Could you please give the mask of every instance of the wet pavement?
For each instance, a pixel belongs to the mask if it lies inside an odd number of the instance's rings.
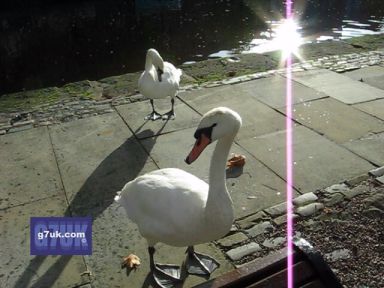
[[[144,101],[110,106],[107,113],[66,122],[7,132],[0,136],[1,184],[0,220],[1,272],[0,287],[152,287],[146,243],[139,233],[136,226],[127,219],[125,211],[113,202],[114,195],[127,182],[142,174],[158,168],[175,167],[183,169],[207,181],[209,161],[213,147],[209,147],[196,162],[189,166],[183,162],[194,142],[193,133],[202,114],[214,107],[226,106],[239,112],[243,119],[243,125],[231,150],[246,156],[246,163],[242,174],[236,178],[228,178],[227,183],[234,203],[236,222],[231,238],[220,241],[196,246],[196,250],[215,256],[222,266],[210,276],[215,277],[264,253],[268,247],[281,245],[282,239],[272,239],[257,245],[257,236],[265,230],[276,229],[284,220],[284,204],[279,206],[285,199],[285,71],[276,71],[266,74],[261,78],[196,89],[184,89],[177,98],[175,108],[177,118],[173,121],[143,121],[150,108],[149,101]],[[306,71],[302,69],[293,73],[294,113],[293,147],[294,153],[294,197],[305,194],[307,208],[296,211],[299,218],[320,210],[325,206],[307,193],[360,176],[371,170],[384,165],[384,91],[382,85],[384,81],[384,64],[380,64],[340,74],[333,71],[313,67]],[[29,256],[29,219],[33,216],[60,216],[64,215],[80,216],[89,215],[93,216],[93,254],[89,256]],[[181,264],[185,257],[185,249],[160,245],[155,259],[159,262]],[[128,273],[120,268],[121,257],[134,252],[143,260],[140,269]],[[189,275],[183,287],[190,287],[207,279]],[[156,102],[161,113],[169,110],[169,100]]]

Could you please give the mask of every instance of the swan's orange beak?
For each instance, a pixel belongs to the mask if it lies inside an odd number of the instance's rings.
[[[185,160],[186,164],[190,164],[196,160],[204,149],[211,143],[211,140],[207,136],[202,133],[195,143],[194,146],[189,154]]]

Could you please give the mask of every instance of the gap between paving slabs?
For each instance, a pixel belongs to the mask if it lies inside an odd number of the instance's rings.
[[[264,256],[271,252],[279,249],[286,245],[286,238],[285,234],[286,226],[286,202],[264,209],[258,212],[236,220],[229,234],[221,239],[214,242],[222,250],[233,265],[238,267]],[[336,206],[344,201],[350,201],[355,197],[360,195],[369,194],[365,186],[359,187],[365,183],[370,183],[377,186],[384,186],[384,166],[372,170],[367,173],[317,191],[303,194],[293,199],[294,209],[293,215],[295,222],[306,219],[310,221],[315,216],[325,214],[326,216],[330,208]],[[370,207],[365,213],[380,213],[384,216],[384,208]],[[300,231],[296,231],[293,237],[301,237]],[[377,195],[372,198],[374,199],[381,197]]]

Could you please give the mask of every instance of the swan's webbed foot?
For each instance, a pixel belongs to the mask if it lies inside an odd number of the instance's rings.
[[[161,118],[162,117],[159,113],[155,111],[154,104],[154,103],[153,99],[150,99],[150,103],[152,108],[152,112],[145,117],[144,119],[146,120],[150,120],[154,121]]]
[[[163,116],[154,110],[143,119],[147,120],[151,120],[154,121],[161,118]]]
[[[159,263],[155,264],[153,268],[151,268],[154,280],[159,287],[164,288],[173,288],[182,283],[183,281],[180,277],[181,271],[180,267],[176,265],[162,264],[157,264]]]
[[[164,264],[154,264],[154,257],[155,248],[151,246],[147,248],[148,250],[150,258],[150,267],[152,274],[154,280],[159,287],[164,288],[173,288],[177,286],[184,281],[180,278],[181,271],[180,267],[176,265]]]
[[[162,115],[162,120],[174,120],[176,116],[176,115],[173,109],[168,112]]]
[[[189,274],[199,275],[203,275],[208,276],[220,266],[220,265],[214,258],[210,257],[210,256],[195,252],[193,246],[189,246],[187,250],[188,258],[187,256],[186,267],[187,269]]]
[[[175,112],[174,111],[174,103],[175,101],[173,97],[171,100],[171,110],[168,112],[162,115],[162,119],[165,120],[174,120],[176,116]]]

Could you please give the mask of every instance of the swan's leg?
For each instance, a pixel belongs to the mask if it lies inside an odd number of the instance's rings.
[[[174,103],[175,101],[173,97],[171,100],[171,110],[168,112],[162,115],[162,119],[165,120],[174,120],[176,116],[175,112],[174,111]]]
[[[179,284],[183,282],[184,281],[180,279],[180,267],[176,265],[160,264],[154,262],[154,257],[155,249],[152,245],[148,247],[148,251],[150,258],[150,268],[152,272],[153,277],[158,286],[162,288],[172,288]]]
[[[200,275],[209,275],[221,265],[213,258],[207,255],[196,253],[193,246],[189,246],[186,251],[188,256],[187,258],[186,265],[189,274]]]
[[[145,117],[144,119],[146,120],[150,120],[154,121],[160,118],[161,118],[161,114],[159,114],[159,113],[155,111],[154,104],[154,100],[152,99],[150,99],[150,101],[152,108],[152,112]]]

